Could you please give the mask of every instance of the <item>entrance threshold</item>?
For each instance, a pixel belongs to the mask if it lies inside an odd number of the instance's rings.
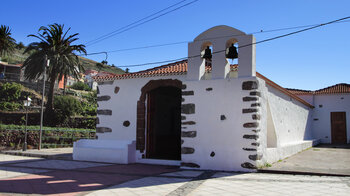
[[[137,163],[150,164],[163,165],[180,166],[181,162],[180,160],[169,160],[153,159],[141,159],[137,160]]]

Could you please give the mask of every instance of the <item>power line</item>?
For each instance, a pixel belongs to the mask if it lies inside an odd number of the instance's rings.
[[[129,48],[119,49],[108,51],[105,52],[110,53],[111,53],[127,51],[144,49],[160,47],[173,45],[184,44],[193,41],[178,41],[180,42],[175,42],[160,44],[153,45],[149,45],[137,47]],[[267,30],[262,30],[254,32],[248,33],[247,34],[254,34],[254,35],[262,33],[268,33],[282,31],[288,30],[297,29],[303,28],[316,26],[321,24],[313,24],[311,25],[306,25],[290,27],[282,28]],[[197,40],[195,41],[201,41],[210,40],[228,37],[237,36],[241,36],[246,34],[235,34],[235,35],[224,36],[220,36],[216,37],[208,38]],[[348,21],[339,21],[335,23],[337,23],[350,22],[350,20],[346,20]]]
[[[350,16],[349,16],[347,17],[346,17],[335,20],[325,23],[320,24],[310,27],[300,30],[285,34],[277,36],[260,41],[253,43],[241,46],[238,46],[238,48],[248,47],[249,46],[258,44],[270,41],[281,38],[289,36],[303,32],[317,28],[334,23],[335,23],[348,19],[350,19]],[[201,56],[202,55],[195,55],[193,56],[180,58],[176,59],[168,60],[163,61],[146,63],[140,64],[133,64],[129,65],[119,66],[117,67],[136,67],[148,65],[163,63],[169,62],[173,62],[190,58],[193,58]],[[217,51],[212,53],[212,54],[221,53],[219,52],[224,52],[227,50],[220,50],[222,51]]]
[[[134,22],[129,24],[114,31],[110,33],[104,35],[100,37],[90,41],[85,44],[88,46],[89,46],[97,43],[114,36],[122,33],[129,30],[156,19],[163,16],[180,9],[196,2],[200,0],[194,0],[181,6],[175,8],[162,14],[158,15],[157,14],[176,6],[188,0],[183,0],[181,1],[176,3],[153,14],[152,14]]]
[[[187,0],[183,0],[181,1],[176,3],[157,12],[140,19],[127,25],[120,28],[116,30],[101,36],[97,38],[86,43],[86,45],[92,42],[96,42],[95,41],[110,35],[123,29],[135,24],[155,15],[164,11],[185,1]]]

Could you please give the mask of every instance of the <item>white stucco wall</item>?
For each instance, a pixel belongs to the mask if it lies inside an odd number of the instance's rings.
[[[291,97],[268,85],[267,86],[267,90],[268,100],[273,120],[275,127],[277,139],[277,146],[287,145],[291,143],[299,142],[305,140],[312,139],[311,130],[311,121],[309,120],[311,116],[311,108],[305,105]]]
[[[327,95],[314,95],[314,104],[315,108],[314,109],[312,119],[313,130],[313,134],[315,138],[321,139],[321,143],[331,143],[331,112],[346,112],[347,139],[347,143],[350,143],[350,94],[329,94]]]
[[[102,140],[127,140],[132,141],[136,139],[136,122],[137,102],[141,95],[141,88],[147,84],[150,80],[169,79],[174,79],[183,80],[185,76],[179,75],[173,76],[153,77],[130,79],[119,80],[115,80],[113,84],[107,84],[99,85],[99,90],[100,92],[98,96],[108,95],[111,96],[111,99],[107,101],[98,101],[99,106],[98,109],[100,110],[107,109],[112,110],[112,115],[97,115],[100,122],[97,126],[112,128],[112,132],[102,133],[97,134],[98,138]],[[130,121],[130,126],[128,127],[123,126],[123,121]],[[114,92],[115,87],[119,87],[119,91],[116,95]]]
[[[200,166],[198,169],[211,169],[222,170],[245,171],[252,171],[241,167],[241,163],[249,162],[255,165],[255,161],[249,160],[248,156],[256,153],[256,151],[246,151],[242,148],[256,148],[250,144],[256,141],[249,139],[244,139],[242,135],[249,134],[253,134],[252,128],[244,128],[243,124],[247,122],[257,122],[252,119],[252,113],[242,114],[242,109],[249,108],[253,102],[243,102],[242,98],[249,95],[250,91],[242,91],[242,82],[249,80],[256,80],[256,77],[250,77],[248,78],[241,78],[218,80],[186,81],[185,83],[187,86],[186,91],[194,91],[194,96],[182,96],[185,100],[183,104],[187,104],[191,103],[195,104],[195,113],[186,115],[186,120],[182,121],[193,121],[197,124],[183,126],[182,131],[197,131],[197,136],[194,138],[182,138],[184,141],[182,147],[190,147],[195,149],[194,154],[182,154],[182,161],[188,163],[194,163]],[[221,121],[220,115],[225,115],[226,119]],[[213,151],[216,156],[209,156]],[[208,92],[206,88],[213,88]]]
[[[313,140],[311,121],[312,109],[286,94],[267,84],[263,80],[259,78],[261,97],[261,124],[260,143],[263,156],[262,160],[257,165],[264,165],[265,162],[272,163],[296,153],[308,147],[312,146],[312,138]],[[268,147],[268,139],[273,140],[275,136],[276,141],[276,145],[271,145],[272,141]]]

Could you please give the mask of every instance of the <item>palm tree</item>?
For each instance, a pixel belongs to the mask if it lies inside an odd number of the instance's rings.
[[[3,55],[11,53],[14,51],[16,43],[15,39],[11,37],[11,30],[8,26],[2,25],[0,27],[0,57]]]
[[[80,72],[84,71],[83,66],[75,52],[78,52],[86,54],[85,45],[72,45],[72,42],[76,41],[78,33],[71,35],[67,35],[70,29],[70,28],[64,33],[64,25],[57,24],[55,23],[47,27],[43,26],[39,28],[38,35],[28,35],[28,37],[34,37],[40,40],[40,42],[34,42],[29,45],[24,52],[34,51],[25,61],[21,67],[25,69],[24,76],[28,79],[36,79],[43,75],[46,59],[50,59],[50,65],[47,70],[48,80],[50,82],[50,86],[48,96],[48,100],[46,108],[49,113],[53,111],[54,88],[56,80],[69,75],[75,78],[78,78]]]

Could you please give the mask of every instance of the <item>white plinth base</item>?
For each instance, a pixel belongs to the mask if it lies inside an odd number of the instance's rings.
[[[135,163],[135,153],[136,149],[135,141],[127,141],[105,140],[87,140],[83,139],[85,140],[80,140],[74,143],[73,150],[73,160],[92,161],[96,162],[117,163],[122,164]]]
[[[277,162],[277,161],[293,155],[299,152],[316,145],[319,143],[319,140],[307,140],[296,143],[293,143],[279,147],[280,148],[267,148],[265,158],[266,158],[266,162],[271,163]]]

